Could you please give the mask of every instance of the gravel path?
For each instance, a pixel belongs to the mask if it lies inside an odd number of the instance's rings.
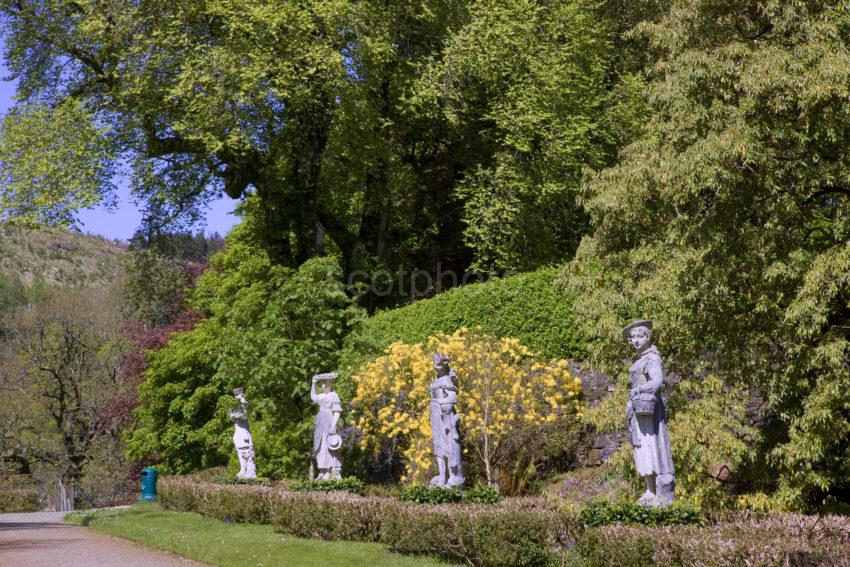
[[[163,552],[151,550],[124,539],[97,533],[86,528],[62,523],[65,512],[39,512],[22,514],[0,514],[0,566],[5,567],[202,567],[203,564]]]

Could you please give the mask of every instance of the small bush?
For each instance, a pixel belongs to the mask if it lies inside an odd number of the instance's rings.
[[[462,501],[462,494],[460,490],[451,488],[431,487],[420,485],[413,485],[405,488],[399,496],[400,501],[421,504],[438,504],[457,503]]]
[[[327,492],[342,491],[360,495],[364,495],[366,490],[365,483],[355,477],[348,477],[341,479],[302,481],[298,481],[292,484],[292,489],[296,491],[303,492],[315,491],[318,492]]]
[[[231,485],[247,485],[266,486],[270,486],[272,483],[270,479],[264,477],[248,478],[243,478],[232,476],[219,476],[212,481],[216,484]]]
[[[466,503],[472,503],[485,505],[499,503],[503,498],[503,496],[493,489],[487,486],[477,486],[467,490],[462,493],[462,501]]]
[[[648,507],[635,503],[611,503],[607,501],[596,501],[588,504],[582,509],[579,515],[579,523],[582,527],[590,528],[608,525],[630,525],[663,526],[698,524],[704,523],[701,515],[693,508],[689,506],[676,504],[666,507]]]
[[[30,489],[19,489],[5,490],[0,493],[0,513],[12,513],[35,512],[39,510],[39,501],[36,488]]]
[[[402,490],[399,499],[404,502],[409,502],[419,504],[446,504],[455,503],[494,504],[502,501],[502,496],[492,488],[481,486],[464,491],[452,488],[434,487],[429,487],[421,485],[413,485]]]

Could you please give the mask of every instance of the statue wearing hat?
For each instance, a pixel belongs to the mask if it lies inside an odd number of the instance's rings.
[[[661,396],[661,389],[664,378],[663,366],[659,351],[651,342],[653,322],[649,320],[638,320],[623,328],[623,335],[636,350],[636,359],[629,369],[630,393],[626,409],[631,443],[633,447],[637,473],[645,479],[647,490],[640,500],[641,504],[652,506],[669,505],[674,499],[674,471],[672,461],[665,406]]]
[[[312,378],[311,389],[311,398],[313,402],[319,405],[319,411],[316,417],[313,441],[313,449],[312,453],[317,470],[316,480],[341,479],[341,462],[337,454],[341,446],[341,438],[337,431],[337,424],[341,414],[341,404],[339,396],[333,389],[333,385],[337,377],[336,373],[317,374]],[[317,393],[317,386],[320,382],[322,386],[322,393]]]

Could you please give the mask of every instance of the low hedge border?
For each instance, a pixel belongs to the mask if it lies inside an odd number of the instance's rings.
[[[815,566],[830,567],[850,567],[850,518],[839,516],[806,516],[791,514],[777,514],[761,518],[741,514],[717,525],[648,527],[644,526],[607,526],[585,530],[577,542],[582,551],[583,567],[606,567],[612,565],[624,567],[679,567],[685,565],[699,565],[703,567],[728,567],[735,566],[762,567],[786,566],[791,567]]]
[[[356,495],[342,492],[296,492],[280,487],[218,485],[186,477],[165,477],[160,483],[160,502],[166,508],[195,512],[228,521],[273,524],[278,531],[301,537],[379,542],[401,553],[425,554],[481,567],[546,566],[562,564],[571,553],[579,565],[593,567],[616,565],[624,567],[702,565],[709,567],[752,566],[850,566],[850,517],[824,516],[732,514],[712,525],[642,526],[605,526],[581,529],[577,516],[559,512],[555,501],[542,498],[509,498],[490,506],[463,503],[434,505],[403,502],[395,498]]]
[[[437,505],[406,503],[394,498],[361,496],[343,492],[298,492],[276,487],[220,485],[183,478],[166,478],[160,482],[159,493],[160,503],[167,509],[191,511],[228,521],[273,524],[278,531],[296,536],[333,540],[351,540],[383,543],[396,552],[428,555],[469,564],[490,567],[542,567],[556,564],[563,549],[559,516],[541,499],[508,499],[496,505],[458,504]]]

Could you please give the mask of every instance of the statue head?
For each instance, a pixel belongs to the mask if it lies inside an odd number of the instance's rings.
[[[321,386],[323,392],[325,393],[332,392],[334,384],[338,376],[338,374],[334,372],[329,373],[319,374],[313,377],[314,382]]]
[[[447,353],[434,353],[432,359],[433,359],[434,369],[436,370],[437,374],[441,376],[447,374],[449,371],[449,358]]]
[[[631,323],[623,329],[623,335],[638,353],[643,351],[651,344],[653,321],[649,320],[639,320]]]

